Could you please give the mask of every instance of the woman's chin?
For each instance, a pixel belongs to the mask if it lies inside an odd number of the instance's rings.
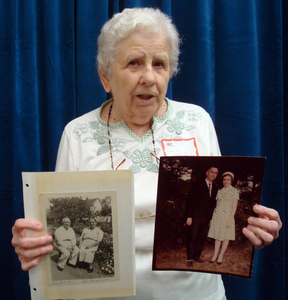
[[[160,116],[160,107],[159,103],[157,103],[148,101],[146,102],[140,104],[142,105],[138,105],[134,112],[135,114],[135,116],[137,116],[141,118],[153,118],[153,116]]]

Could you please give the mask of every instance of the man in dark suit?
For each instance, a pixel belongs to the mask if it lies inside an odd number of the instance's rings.
[[[208,232],[209,228],[209,224],[212,218],[213,212],[216,206],[216,197],[218,189],[214,182],[218,174],[218,167],[209,167],[206,172],[206,178],[193,184],[191,191],[191,195],[188,200],[186,205],[186,209],[187,219],[186,223],[188,226],[187,249],[187,254],[188,266],[192,266],[193,261],[203,262],[200,257],[204,247]]]

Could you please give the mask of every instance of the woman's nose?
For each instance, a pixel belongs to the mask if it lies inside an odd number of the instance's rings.
[[[141,73],[140,84],[143,85],[145,85],[144,84],[148,86],[155,84],[156,80],[156,77],[152,66],[146,66],[143,70],[142,75]]]

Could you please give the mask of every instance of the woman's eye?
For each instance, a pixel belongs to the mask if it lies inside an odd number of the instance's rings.
[[[133,66],[137,66],[138,64],[139,63],[135,60],[132,61],[131,62],[130,60],[129,65]]]
[[[162,62],[155,62],[154,65],[156,67],[164,67],[164,63]]]

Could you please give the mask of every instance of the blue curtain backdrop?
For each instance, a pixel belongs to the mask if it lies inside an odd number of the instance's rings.
[[[65,124],[76,117],[99,106],[106,98],[95,69],[96,38],[104,22],[115,13],[127,7],[144,6],[158,7],[173,18],[183,39],[181,58],[182,65],[180,74],[170,84],[168,96],[176,100],[198,104],[210,113],[215,123],[223,155],[267,156],[267,164],[263,194],[263,204],[278,210],[284,222],[288,210],[285,201],[287,178],[287,85],[288,3],[283,0],[243,0],[239,1],[223,0],[137,0],[38,0],[0,0],[0,137],[1,141],[0,154],[0,235],[1,239],[0,254],[0,299],[30,299],[27,272],[23,272],[11,246],[11,227],[15,220],[23,215],[21,171],[50,171],[54,169],[58,144]],[[287,238],[285,221],[280,238],[264,250],[256,251],[252,280],[223,276],[228,299],[285,299],[285,284],[287,287],[287,250],[284,245]]]

